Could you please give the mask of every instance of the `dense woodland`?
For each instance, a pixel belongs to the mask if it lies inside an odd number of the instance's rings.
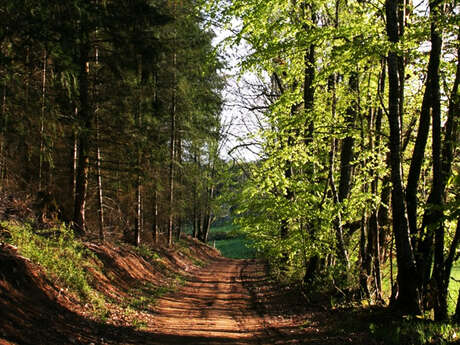
[[[205,28],[202,16],[194,4],[189,2],[140,0],[130,1],[15,1],[4,2],[0,8],[1,142],[1,177],[3,190],[21,190],[26,197],[34,199],[44,223],[52,217],[71,224],[78,234],[97,235],[102,241],[107,234],[115,237],[121,235],[128,241],[139,244],[144,237],[159,240],[161,232],[171,246],[186,221],[195,225],[195,235],[205,240],[211,223],[214,183],[217,178],[219,141],[222,131],[220,122],[221,94],[224,80],[220,73],[223,64],[212,45],[213,32]]]
[[[460,238],[459,101],[459,7],[456,1],[413,2],[396,0],[376,1],[315,0],[311,1],[235,1],[230,2],[212,2],[207,5],[215,21],[238,27],[229,41],[230,46],[244,42],[250,49],[241,64],[243,70],[254,73],[260,81],[251,85],[256,101],[243,103],[256,113],[261,130],[249,140],[259,142],[261,158],[251,168],[250,178],[241,198],[239,221],[257,248],[285,275],[302,279],[307,290],[319,283],[329,285],[346,296],[357,293],[359,298],[382,301],[382,276],[390,277],[391,291],[390,304],[397,310],[414,314],[433,311],[436,321],[448,318],[448,291],[452,267],[457,259]]]
[[[331,287],[343,295],[385,304],[383,276],[390,276],[390,307],[408,314],[432,313],[436,321],[448,319],[448,296],[451,271],[459,255],[460,230],[459,81],[459,6],[455,0],[432,0],[427,3],[396,0],[231,1],[209,1],[204,3],[152,0],[114,1],[107,0],[31,1],[8,1],[0,7],[0,84],[1,102],[0,171],[2,191],[33,199],[43,224],[53,217],[71,225],[76,234],[102,240],[110,234],[138,245],[147,238],[171,245],[186,223],[193,229],[193,235],[205,242],[215,213],[217,195],[226,208],[237,206],[237,221],[257,250],[283,278],[301,281],[306,291]],[[258,141],[260,158],[237,168],[220,156],[225,129],[222,124],[224,64],[212,42],[214,35],[208,24],[215,23],[234,32],[225,42],[234,47],[243,42],[248,49],[240,70],[257,76],[259,82],[250,86],[254,97],[245,100],[247,116],[255,117],[261,130],[251,134],[251,141]],[[454,316],[460,318],[460,302]]]

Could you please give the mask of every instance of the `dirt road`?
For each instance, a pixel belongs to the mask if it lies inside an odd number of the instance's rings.
[[[155,327],[148,330],[155,334],[164,336],[162,344],[211,345],[231,344],[236,345],[272,345],[307,344],[312,345],[377,344],[363,333],[342,329],[344,322],[354,322],[352,314],[345,311],[337,312],[306,306],[306,302],[295,290],[291,291],[270,280],[265,266],[262,262],[253,260],[234,260],[220,257],[210,265],[193,273],[184,286],[175,293],[164,296],[156,306]]]
[[[211,265],[195,273],[193,278],[189,278],[185,286],[175,293],[162,298],[157,305],[156,328],[154,332],[181,336],[188,340],[183,344],[222,344],[226,343],[237,344],[274,344],[279,342],[273,341],[279,334],[270,328],[269,321],[257,311],[257,290],[270,288],[264,265],[255,261],[247,260],[234,260],[222,258]],[[282,344],[289,344],[282,338]]]
[[[314,345],[361,344],[371,344],[367,338],[364,343],[362,333],[340,330],[343,318],[350,318],[349,313],[324,310],[309,306],[299,296],[296,291],[281,287],[270,280],[264,263],[256,260],[234,260],[218,256],[210,258],[205,267],[183,265],[181,273],[185,283],[175,291],[165,294],[154,303],[138,304],[136,309],[116,302],[110,304],[110,319],[105,321],[87,317],[84,312],[69,308],[73,303],[57,302],[59,293],[40,275],[33,265],[19,257],[3,255],[3,278],[0,282],[0,344],[49,345],[60,344],[127,345],[267,345],[310,344]],[[121,276],[125,276],[120,268],[127,266],[131,275],[135,269],[147,275],[149,264],[142,270],[133,266],[136,260],[128,260],[127,253],[118,253],[124,264],[118,266],[111,262]],[[135,313],[129,320],[122,320],[130,313]],[[150,282],[155,282],[156,276],[148,278]],[[144,298],[152,297],[145,294]]]

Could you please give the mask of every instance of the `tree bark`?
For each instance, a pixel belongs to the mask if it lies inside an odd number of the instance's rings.
[[[381,261],[381,244],[384,239],[383,232],[379,223],[379,207],[376,207],[372,212],[369,218],[368,231],[368,239],[369,243],[367,251],[371,261],[366,268],[368,276],[372,271],[376,294],[376,299],[382,301]],[[371,152],[375,150],[380,154],[381,128],[383,113],[382,107],[378,107],[371,115],[369,119],[369,128],[374,128],[376,134],[375,141],[371,131],[369,131],[369,139]],[[383,60],[381,73],[379,78],[378,91],[378,97],[383,94],[385,85],[385,63]],[[374,178],[371,184],[371,192],[374,196],[378,194],[379,184],[379,177],[373,168],[370,173]],[[384,202],[384,194],[382,189],[382,197],[381,202]]]
[[[170,151],[169,174],[169,202],[168,231],[168,246],[172,248],[173,234],[173,222],[174,218],[173,214],[174,194],[174,183],[175,173],[174,169],[175,149],[176,114],[175,113],[176,104],[175,93],[174,89],[173,93],[171,114],[170,117],[171,126],[170,141]]]
[[[400,84],[398,78],[398,55],[394,50],[395,46],[391,46],[387,59],[389,84],[388,111],[388,115],[390,131],[389,144],[391,165],[392,199],[393,229],[396,244],[398,273],[397,275],[398,289],[398,295],[395,301],[395,307],[400,310],[415,314],[420,312],[420,303],[419,292],[416,280],[412,277],[416,277],[416,269],[413,251],[410,240],[404,198],[401,173],[401,160],[400,156],[401,150],[401,128],[399,112],[399,92]],[[387,34],[390,42],[394,45],[399,42],[398,21],[398,0],[386,0],[385,4],[385,8],[387,20],[386,25]]]
[[[6,154],[6,134],[8,121],[7,110],[7,79],[5,76],[3,88],[2,103],[1,112],[2,116],[1,118],[1,122],[0,155],[0,180],[2,183],[6,176],[7,165]]]
[[[173,59],[172,66],[173,70],[171,103],[170,114],[170,146],[169,179],[169,205],[168,209],[169,213],[168,218],[168,247],[172,247],[173,241],[174,217],[173,213],[174,199],[174,187],[175,171],[174,167],[175,153],[176,131],[176,115],[177,71],[176,72],[177,65],[176,38],[177,34],[176,27],[174,27],[173,50]],[[173,8],[174,16],[176,16],[177,2],[174,0]]]
[[[419,182],[421,167],[424,160],[426,143],[427,141],[430,123],[430,111],[439,108],[439,68],[441,52],[442,40],[441,36],[436,27],[435,19],[431,17],[431,48],[428,66],[427,79],[422,105],[417,136],[413,153],[407,182],[406,195],[407,210],[410,232],[413,235],[417,234],[417,187]],[[431,12],[436,9],[436,5],[431,4]],[[413,245],[415,244],[415,235],[414,238]]]
[[[101,169],[101,161],[102,159],[100,146],[99,119],[96,111],[96,135],[97,155],[96,159],[97,169],[97,180],[98,202],[98,209],[99,231],[99,240],[103,243],[105,238],[104,229],[104,221],[103,198],[102,174]]]
[[[153,204],[153,216],[152,231],[153,243],[158,244],[159,237],[159,233],[158,224],[159,224],[158,217],[158,193],[156,189],[155,189],[154,193]]]
[[[358,92],[359,82],[359,78],[357,72],[351,72],[349,79],[349,90],[353,97],[351,103],[350,107],[348,107],[345,118],[347,134],[342,143],[340,157],[340,178],[337,198],[337,202],[339,205],[343,203],[348,196],[351,183],[351,162],[353,158],[354,139],[352,134],[350,133],[353,129],[356,117],[358,112],[356,98]],[[341,225],[338,221],[335,221],[335,230],[338,247],[338,257],[348,270],[349,264],[349,259],[345,244],[344,237]]]
[[[142,91],[143,84],[142,77],[142,56],[138,54],[137,59],[137,77],[138,89],[136,109],[136,125],[138,133],[138,138],[136,144],[136,204],[135,229],[134,233],[135,241],[135,245],[139,246],[141,242],[142,224],[142,179],[141,172],[142,168],[141,166],[142,154],[141,150],[142,116],[142,102],[143,98]]]
[[[447,319],[447,301],[449,280],[455,254],[460,238],[460,225],[457,221],[457,229],[448,255],[446,259],[444,257],[445,238],[444,217],[444,198],[445,190],[448,178],[451,174],[451,169],[457,137],[457,131],[458,119],[460,112],[460,97],[458,94],[458,87],[460,76],[460,64],[457,60],[457,71],[449,104],[448,119],[446,123],[446,132],[441,153],[441,120],[440,105],[439,78],[438,79],[437,88],[433,95],[435,101],[432,112],[433,122],[432,134],[433,176],[433,182],[428,205],[426,222],[424,218],[424,224],[428,230],[433,229],[435,243],[433,277],[436,284],[435,305],[434,303],[435,320],[442,321]],[[431,9],[432,12],[437,9]],[[460,47],[457,52],[460,53]]]
[[[38,190],[41,191],[44,186],[43,175],[43,169],[45,154],[45,141],[44,137],[45,133],[45,122],[46,100],[46,90],[47,58],[47,51],[48,50],[44,49],[43,56],[42,82],[41,116],[40,119],[40,149],[39,156],[40,154],[39,161],[39,174],[38,178],[39,182]]]
[[[177,140],[176,147],[176,152],[175,156],[178,163],[178,167],[176,175],[177,175],[176,181],[180,186],[182,183],[182,172],[180,168],[182,165],[182,142],[180,133],[180,129],[178,127],[177,131],[178,133],[176,136],[176,142]],[[178,242],[181,238],[182,226],[182,218],[181,220],[182,215],[179,214],[177,218],[176,240],[177,238]],[[177,199],[181,200],[181,195],[180,190],[177,196]]]
[[[89,85],[88,76],[89,68],[88,64],[90,48],[88,40],[87,33],[83,32],[81,36],[82,41],[80,44],[80,55],[79,59],[80,69],[78,80],[80,105],[78,109],[78,118],[80,127],[77,133],[78,139],[78,161],[76,178],[75,195],[74,220],[74,229],[77,234],[82,235],[86,233],[86,226],[85,211],[88,185],[89,163],[90,136],[92,117],[91,108],[89,102]]]

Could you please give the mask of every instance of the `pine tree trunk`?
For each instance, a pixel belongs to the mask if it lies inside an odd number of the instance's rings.
[[[136,208],[135,229],[135,245],[138,246],[141,244],[142,222],[142,189],[141,178],[140,174],[137,175],[136,184]]]
[[[159,237],[158,220],[158,193],[156,188],[155,187],[153,202],[153,216],[152,231],[153,243],[158,244]]]
[[[7,110],[7,79],[5,76],[3,88],[2,103],[1,112],[2,116],[1,117],[1,125],[0,152],[0,180],[2,184],[6,176],[7,167],[6,150],[7,152],[6,139],[6,134],[8,121]]]
[[[198,201],[199,203],[198,190],[198,186],[197,188],[199,177],[198,179],[198,175],[194,175],[193,192],[192,190],[193,198],[193,231],[192,236],[193,238],[197,238],[199,234],[199,208]],[[196,166],[197,166],[199,172],[200,167],[196,151],[194,151],[193,156],[193,161]]]
[[[72,138],[72,140],[73,145],[72,146],[72,196],[73,203],[75,206],[76,200],[76,183],[77,177],[78,155],[78,137],[76,132],[74,130]],[[76,107],[75,109],[75,114],[76,118],[78,115],[78,111]]]
[[[74,229],[78,235],[83,235],[86,231],[86,226],[85,211],[88,185],[89,163],[90,136],[92,116],[89,101],[88,60],[89,62],[89,48],[88,39],[84,33],[80,49],[80,69],[78,81],[80,106],[78,110],[78,119],[80,124],[80,128],[78,132],[78,161],[76,178],[75,195],[74,220]]]
[[[139,55],[137,58],[137,65],[138,71],[137,75],[138,81],[138,91],[136,109],[136,125],[138,133],[138,141],[136,144],[136,188],[136,205],[135,228],[134,234],[135,240],[135,245],[139,246],[141,242],[142,224],[142,195],[141,158],[142,154],[141,149],[141,141],[142,123],[142,56]]]
[[[182,142],[180,134],[181,129],[177,129],[178,134],[176,136],[177,143],[176,144],[176,152],[175,156],[178,163],[178,168],[176,173],[177,177],[176,180],[180,186],[182,183],[182,172],[180,168],[182,165]],[[177,220],[176,238],[178,241],[181,239],[182,225],[182,221],[181,216],[179,213]],[[177,196],[177,200],[181,200],[181,193],[179,192]]]
[[[99,240],[103,243],[105,239],[104,228],[104,221],[103,198],[102,176],[101,167],[101,163],[102,157],[101,157],[99,125],[99,119],[96,111],[96,135],[97,155],[96,159],[97,159],[96,165],[97,171],[97,181],[98,203],[98,209],[99,231]]]
[[[40,126],[40,149],[39,156],[40,154],[39,161],[39,177],[38,175],[39,184],[38,188],[40,192],[44,186],[43,179],[43,169],[45,154],[44,134],[45,130],[45,121],[46,99],[46,84],[47,62],[47,52],[44,48],[43,57],[42,81],[42,92]]]
[[[173,226],[174,228],[173,219],[174,189],[174,183],[175,173],[174,169],[175,149],[176,115],[176,104],[175,85],[174,87],[171,107],[170,122],[171,120],[170,147],[170,151],[169,174],[169,206],[168,229],[168,246],[172,248],[173,240]]]
[[[172,87],[172,91],[170,115],[170,151],[169,174],[169,206],[168,229],[168,247],[172,247],[173,241],[174,217],[173,212],[174,214],[174,187],[175,171],[174,167],[175,153],[176,131],[176,113],[177,73],[177,44],[176,40],[177,36],[177,30],[174,26],[173,51],[173,59],[172,66],[173,70]],[[178,1],[174,0],[173,7],[173,15],[176,16],[177,2]]]

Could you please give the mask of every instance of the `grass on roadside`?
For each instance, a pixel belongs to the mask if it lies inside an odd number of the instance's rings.
[[[404,320],[394,320],[389,323],[383,324],[378,324],[370,323],[369,330],[376,340],[380,340],[384,345],[398,345],[402,344],[419,345],[432,344],[443,345],[452,344],[460,339],[460,326],[458,325],[446,322],[434,322],[430,320],[406,317]]]
[[[9,232],[8,242],[17,247],[20,254],[41,266],[52,280],[92,305],[96,314],[104,315],[105,311],[105,302],[103,296],[92,288],[90,284],[90,277],[87,273],[87,268],[95,265],[93,263],[96,258],[80,241],[76,240],[72,231],[68,228],[64,226],[46,231],[46,233],[33,230],[31,224],[18,224],[3,222],[0,225]]]

